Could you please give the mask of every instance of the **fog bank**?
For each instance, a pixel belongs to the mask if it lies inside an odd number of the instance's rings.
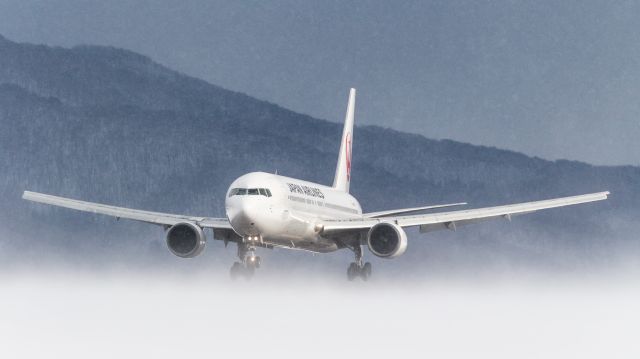
[[[412,355],[443,357],[534,358],[598,357],[637,358],[640,353],[636,340],[640,319],[640,286],[630,278],[592,278],[588,280],[518,280],[471,282],[436,280],[414,283],[394,283],[282,280],[232,282],[217,276],[192,278],[122,274],[81,275],[66,273],[5,273],[0,279],[2,356],[14,358],[57,356],[76,358],[150,357],[163,358],[236,355],[285,358],[298,357],[324,358],[331,355],[367,357],[396,357]]]

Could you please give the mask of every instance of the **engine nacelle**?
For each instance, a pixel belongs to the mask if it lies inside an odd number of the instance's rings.
[[[195,224],[190,222],[183,222],[174,225],[167,231],[166,240],[169,250],[176,256],[184,258],[192,258],[202,253],[205,247],[206,241],[206,237],[202,228]]]
[[[405,232],[399,225],[392,223],[378,223],[369,230],[367,237],[367,243],[370,251],[376,256],[384,258],[392,258],[400,256],[406,251],[407,245],[407,237]]]

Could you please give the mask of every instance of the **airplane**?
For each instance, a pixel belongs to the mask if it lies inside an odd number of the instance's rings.
[[[349,93],[347,109],[333,184],[329,186],[269,173],[254,172],[243,175],[232,182],[225,196],[226,219],[152,212],[83,201],[27,191],[22,194],[25,200],[163,226],[166,232],[166,243],[170,252],[181,258],[193,258],[201,254],[205,248],[207,239],[205,230],[212,229],[213,239],[236,244],[239,261],[234,262],[230,270],[232,280],[240,277],[251,278],[262,261],[256,254],[256,248],[283,248],[323,253],[346,249],[354,253],[355,259],[347,268],[347,278],[351,281],[357,278],[367,281],[371,276],[372,268],[370,262],[364,262],[363,246],[377,257],[389,259],[401,256],[407,250],[408,238],[404,228],[418,226],[420,234],[436,230],[454,230],[463,225],[500,218],[510,220],[514,216],[547,209],[608,199],[608,191],[568,197],[482,208],[425,213],[425,211],[467,205],[463,203],[442,204],[364,213],[357,199],[349,193],[351,177],[353,132],[356,90],[352,88]]]

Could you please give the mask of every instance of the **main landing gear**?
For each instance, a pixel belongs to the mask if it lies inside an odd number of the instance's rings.
[[[255,255],[255,247],[252,245],[244,243],[238,243],[238,257],[242,262],[234,262],[233,266],[231,267],[230,272],[231,279],[235,280],[240,277],[243,277],[248,280],[252,278],[254,274],[256,269],[260,267],[261,262],[261,258]]]
[[[359,277],[366,281],[371,277],[372,271],[372,267],[370,262],[363,263],[363,259],[362,246],[358,245],[352,249],[355,255],[355,262],[351,262],[347,270],[347,277],[349,281],[353,281],[355,278]]]

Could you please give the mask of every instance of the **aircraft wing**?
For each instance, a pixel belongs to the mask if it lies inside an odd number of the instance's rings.
[[[197,224],[204,228],[225,229],[232,229],[227,218],[213,218],[171,214],[132,209],[82,201],[34,192],[24,191],[22,198],[27,200],[86,212],[102,214],[115,217],[119,219],[122,218],[165,226],[172,226],[180,222],[189,221]]]
[[[502,218],[510,220],[512,216],[534,212],[539,210],[566,206],[608,199],[609,191],[596,193],[538,201],[474,209],[405,216],[397,216],[381,218],[365,218],[338,220],[323,220],[323,233],[347,230],[364,230],[382,222],[395,223],[402,227],[420,226],[420,232],[426,232],[443,229],[455,230],[457,226],[493,219]]]
[[[466,202],[462,202],[460,203],[442,204],[436,205],[432,205],[419,207],[409,208],[390,210],[376,212],[364,213],[363,217],[371,218],[386,217],[394,215],[404,214],[409,213],[416,212],[433,209],[466,205]]]

